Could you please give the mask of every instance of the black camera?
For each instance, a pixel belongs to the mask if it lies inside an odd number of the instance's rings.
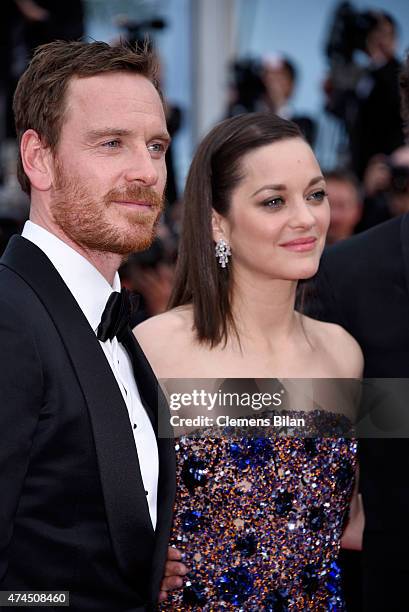
[[[383,12],[371,11],[357,11],[350,2],[342,2],[335,11],[332,24],[330,28],[325,50],[330,66],[330,79],[331,87],[329,91],[326,106],[326,110],[344,122],[348,132],[350,134],[356,116],[358,103],[357,88],[359,82],[368,69],[355,62],[354,53],[359,50],[365,52],[368,36],[387,15]]]
[[[127,42],[137,47],[142,46],[147,42],[148,47],[152,48],[152,41],[149,36],[150,32],[162,30],[167,27],[166,21],[161,18],[156,18],[151,20],[139,21],[135,21],[126,17],[118,20],[118,25],[125,30]]]
[[[228,116],[233,116],[239,114],[256,110],[258,101],[265,92],[265,87],[262,78],[262,67],[260,61],[252,58],[244,58],[232,63],[229,68],[229,81],[231,86],[235,92],[235,99],[228,109]]]
[[[342,2],[338,7],[335,13],[326,46],[326,55],[332,61],[340,60],[346,63],[352,62],[354,51],[359,50],[364,51],[366,47],[366,42],[368,34],[376,27],[379,21],[379,14],[372,11],[367,11],[361,12],[356,10],[350,2]]]

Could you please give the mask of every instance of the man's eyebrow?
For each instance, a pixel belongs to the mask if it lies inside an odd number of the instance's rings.
[[[85,133],[88,138],[95,139],[113,136],[113,135],[120,136],[127,136],[131,134],[131,131],[126,129],[121,128],[110,127],[106,127],[102,128],[89,130]]]
[[[106,127],[102,128],[89,130],[86,132],[86,136],[88,139],[97,140],[101,138],[104,138],[116,136],[131,136],[133,132],[128,129],[112,127]],[[169,143],[171,139],[169,134],[167,131],[163,131],[152,137],[152,139],[157,139],[165,141]]]
[[[153,139],[156,139],[164,141],[168,144],[170,144],[171,140],[171,138],[170,134],[166,131],[158,133],[155,137],[154,135]]]

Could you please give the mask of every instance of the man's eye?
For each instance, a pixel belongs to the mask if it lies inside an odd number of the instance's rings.
[[[166,150],[166,148],[164,144],[162,143],[153,143],[148,146],[148,148],[149,150],[155,153],[164,153]]]
[[[103,143],[102,146],[106,148],[118,148],[120,145],[120,141],[116,139],[115,139]]]
[[[307,199],[310,200],[314,200],[320,202],[322,202],[328,194],[327,193],[325,190],[319,190],[309,195]]]
[[[262,205],[267,208],[276,209],[277,209],[281,208],[284,204],[284,199],[281,197],[274,197],[276,198],[271,198],[263,202]]]

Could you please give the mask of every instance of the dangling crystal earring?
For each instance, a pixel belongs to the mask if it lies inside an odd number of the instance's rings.
[[[226,268],[229,258],[231,255],[231,250],[229,245],[223,238],[217,241],[215,248],[215,255],[218,259],[219,263],[222,268]]]

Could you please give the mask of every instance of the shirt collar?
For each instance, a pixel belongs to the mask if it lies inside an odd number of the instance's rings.
[[[121,291],[120,279],[116,271],[112,287],[108,282],[94,266],[85,258],[63,241],[47,230],[28,220],[23,227],[22,236],[33,243],[45,253],[60,275],[77,302],[92,328],[96,332],[104,309],[108,299],[113,291]]]

